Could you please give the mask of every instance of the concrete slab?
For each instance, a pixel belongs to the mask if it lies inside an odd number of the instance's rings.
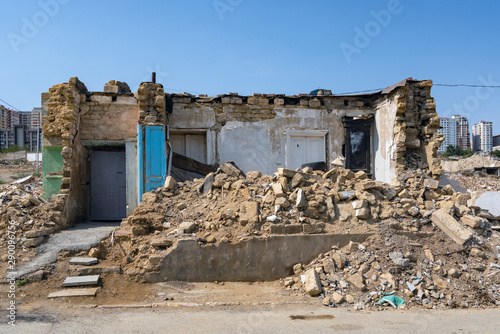
[[[93,257],[72,257],[74,258],[70,259],[69,264],[74,265],[82,265],[89,266],[94,265],[98,263],[98,259]]]
[[[77,252],[83,250],[88,250],[93,247],[98,246],[102,240],[108,237],[114,230],[119,228],[121,222],[85,222],[68,229],[61,231],[50,236],[47,242],[34,250],[37,254],[33,260],[22,265],[17,268],[17,272],[14,278],[18,278],[25,275],[36,271],[41,268],[57,261],[59,251],[68,251]]]
[[[85,276],[67,277],[63,283],[62,284],[63,288],[64,287],[83,286],[96,285],[98,284],[100,279],[100,275],[88,275],[90,276]]]
[[[243,240],[235,244],[223,243],[216,245],[206,245],[201,247],[195,239],[179,240],[177,244],[169,249],[168,253],[158,264],[159,272],[146,273],[145,278],[148,282],[153,283],[171,280],[200,282],[207,281],[265,281],[274,280],[291,275],[293,266],[298,263],[308,263],[320,254],[330,250],[333,245],[340,247],[347,245],[350,241],[362,243],[372,234],[340,234],[292,235],[281,235]],[[197,265],[185,265],[193,262]]]
[[[474,205],[479,207],[484,210],[488,210],[493,216],[498,217],[500,216],[500,191],[490,191],[484,193],[477,198]]]
[[[445,175],[442,175],[440,178],[439,182],[439,186],[444,187],[446,187],[446,185],[451,185],[455,192],[466,193],[467,191],[467,189],[460,186],[460,184],[458,181],[450,179]]]
[[[99,288],[79,288],[75,289],[69,289],[57,291],[49,294],[47,298],[53,298],[70,297],[91,296],[95,296]]]
[[[461,225],[454,217],[450,215],[443,209],[440,209],[433,213],[431,217],[431,221],[446,234],[456,242],[461,245],[462,245],[473,237],[473,233],[468,230]]]

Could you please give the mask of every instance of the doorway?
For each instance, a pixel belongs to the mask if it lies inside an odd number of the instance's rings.
[[[360,119],[356,120],[352,118],[345,118],[344,121],[346,131],[345,144],[345,148],[346,168],[355,172],[360,171],[364,171],[370,176],[372,175],[371,162],[371,131],[372,119]]]
[[[98,150],[92,150],[90,157],[90,205],[90,216],[91,220],[100,220],[113,221],[120,220],[126,217],[126,173],[125,150],[118,148],[113,150],[100,149]]]

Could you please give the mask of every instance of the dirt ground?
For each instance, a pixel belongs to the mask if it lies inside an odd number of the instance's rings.
[[[36,169],[36,163],[30,163],[18,162],[20,163],[6,165],[0,164],[0,184],[9,183],[15,180],[35,173]]]
[[[101,273],[101,284],[95,297],[71,297],[48,299],[48,294],[62,289],[61,284],[67,276],[79,276],[74,266],[68,265],[72,256],[89,256],[88,251],[75,253],[61,253],[56,263],[44,269],[48,274],[43,281],[34,281],[16,287],[16,302],[22,309],[33,310],[48,307],[64,310],[69,307],[86,308],[103,308],[117,306],[170,307],[194,307],[262,305],[282,305],[291,304],[316,305],[321,304],[321,297],[310,297],[300,289],[285,288],[282,281],[246,283],[240,282],[224,282],[190,283],[171,282],[156,284],[145,284],[133,275]],[[374,254],[380,253],[378,261],[383,270],[390,268],[389,251],[401,249],[412,254],[427,263],[421,246],[413,244],[423,243],[436,257],[446,256],[445,269],[449,266],[458,267],[464,260],[458,256],[460,248],[455,245],[451,248],[449,240],[442,234],[436,234],[427,240],[412,241],[394,232],[402,230],[415,233],[431,234],[437,231],[427,223],[421,225],[415,218],[377,224],[358,221],[356,225],[349,221],[332,227],[338,233],[349,231],[353,233],[358,229],[365,230],[369,228],[378,232],[378,236],[368,242],[368,250]],[[22,173],[33,173],[35,165],[0,165],[1,177],[16,179]],[[468,275],[459,282],[458,290],[453,293],[459,296],[473,295],[482,291],[477,289],[467,292],[466,285],[478,281]],[[110,252],[100,259],[100,266],[110,266],[123,265],[124,255],[117,250],[117,261]],[[35,256],[33,248],[18,249],[17,259],[20,263],[27,262]],[[0,287],[0,307],[7,306],[9,287],[6,280],[2,280]],[[357,257],[363,255],[356,250],[348,258],[355,266],[346,268],[345,274],[359,270],[363,262],[358,262]],[[3,260],[0,266],[0,273],[7,273],[7,262]],[[494,231],[494,235],[484,235],[498,242],[498,233]],[[352,309],[352,304],[343,303],[339,307]],[[482,302],[478,305],[492,304],[490,302]],[[408,272],[409,278],[417,274]]]

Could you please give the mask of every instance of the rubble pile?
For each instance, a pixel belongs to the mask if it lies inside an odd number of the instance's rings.
[[[449,178],[459,182],[461,186],[472,191],[500,191],[500,178],[499,176],[480,173],[478,172],[465,172],[461,173],[450,174]]]
[[[329,252],[320,255],[307,265],[297,264],[293,269],[295,275],[280,281],[287,290],[307,293],[312,296],[321,296],[324,304],[329,306],[352,305],[357,309],[368,307],[376,307],[383,296],[396,295],[404,299],[407,306],[423,306],[427,308],[461,308],[500,305],[500,267],[498,263],[498,247],[494,250],[486,242],[474,243],[464,246],[453,243],[443,234],[430,235],[417,241],[404,235],[398,235],[389,221],[381,221],[380,232],[362,243],[351,243],[342,249],[335,247]]]
[[[462,172],[467,170],[472,171],[477,167],[500,167],[500,162],[492,157],[488,156],[486,157],[476,154],[475,154],[467,158],[462,158],[458,157],[455,159],[451,159],[451,157],[447,159],[441,159],[442,168],[445,172],[452,173]]]
[[[297,264],[293,269],[295,275],[281,280],[287,290],[323,296],[327,304],[356,303],[357,307],[372,306],[385,294],[393,292],[406,300],[409,305],[422,305],[428,307],[470,307],[480,305],[492,305],[500,301],[498,289],[500,282],[499,250],[493,242],[498,242],[498,232],[491,231],[492,224],[478,207],[470,206],[470,194],[455,193],[451,186],[441,188],[438,182],[421,171],[402,173],[390,185],[371,180],[363,171],[355,173],[342,167],[337,167],[327,172],[304,169],[295,171],[281,168],[272,176],[250,171],[247,176],[232,163],[226,163],[215,172],[202,179],[178,183],[169,176],[164,187],[143,195],[143,200],[132,216],[122,222],[122,231],[116,238],[126,235],[130,242],[122,256],[124,272],[133,278],[158,269],[157,265],[177,239],[188,236],[196,238],[201,245],[226,242],[233,243],[252,236],[267,236],[275,234],[368,233],[374,234],[361,244],[352,243],[342,249],[333,246],[331,251],[321,255],[309,264]]]
[[[0,185],[0,230],[6,230],[10,226],[9,222],[13,221],[15,226],[15,234],[16,240],[20,240],[20,246],[27,247],[35,247],[43,243],[49,235],[65,227],[59,225],[59,214],[62,209],[63,201],[58,198],[49,203],[42,196],[43,189],[41,180],[31,176],[26,178],[20,182],[17,181],[7,185]],[[3,233],[0,237],[0,244],[6,246],[9,239],[7,233]]]

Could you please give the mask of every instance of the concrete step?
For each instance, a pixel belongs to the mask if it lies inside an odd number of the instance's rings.
[[[74,265],[82,265],[89,266],[94,265],[98,263],[98,259],[94,257],[72,257],[74,258],[70,259],[69,264]]]
[[[100,275],[88,275],[90,276],[85,276],[67,277],[63,283],[62,284],[63,288],[64,287],[83,286],[96,285],[98,284],[100,279]]]
[[[110,274],[120,274],[121,272],[121,267],[119,266],[108,266],[96,265],[98,266],[94,266],[86,267],[88,266],[80,267],[76,267],[72,272],[72,274],[75,274],[79,276],[89,275]]]
[[[49,294],[47,298],[53,298],[70,297],[91,296],[95,296],[99,288],[78,288],[74,289],[69,289],[57,291]]]

